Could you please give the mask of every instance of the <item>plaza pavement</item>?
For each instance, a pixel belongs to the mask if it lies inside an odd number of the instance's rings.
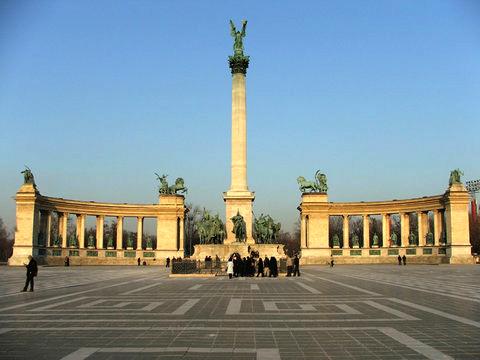
[[[241,278],[229,280],[226,276],[211,278],[169,278],[165,268],[158,267],[40,267],[34,293],[18,293],[24,284],[25,269],[0,266],[0,358],[5,359],[181,359],[427,359],[480,359],[480,266],[379,266],[305,266],[301,278]]]

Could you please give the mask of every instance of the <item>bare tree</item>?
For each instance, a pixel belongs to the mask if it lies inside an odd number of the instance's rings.
[[[476,218],[472,216],[471,212],[469,215],[470,219],[469,223],[470,227],[470,242],[472,246],[472,252],[478,254],[480,253],[480,218],[478,215]]]
[[[190,203],[187,203],[186,206],[189,210],[185,218],[185,240],[187,245],[185,251],[186,255],[191,256],[194,251],[194,245],[199,244],[200,242],[199,236],[195,228],[195,223],[200,220],[202,214],[202,210],[198,205],[194,205]]]
[[[4,224],[3,220],[0,217],[0,261],[3,262],[7,261],[10,256],[11,258],[11,256],[13,252],[13,240],[10,233]]]

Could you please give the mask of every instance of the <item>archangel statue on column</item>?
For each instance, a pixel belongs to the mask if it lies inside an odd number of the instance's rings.
[[[231,35],[234,39],[234,56],[243,56],[243,49],[244,51],[243,43],[243,39],[246,35],[246,30],[247,20],[243,20],[242,23],[242,27],[241,31],[237,31],[235,26],[232,20],[230,20],[231,31]]]

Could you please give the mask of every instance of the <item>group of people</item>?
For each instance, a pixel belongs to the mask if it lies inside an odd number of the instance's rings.
[[[228,259],[226,271],[230,279],[234,277],[254,277],[252,276],[260,277],[278,277],[279,271],[278,261],[274,256],[270,257],[265,256],[262,260],[261,256],[258,259],[252,256],[242,257],[238,254],[234,254]],[[300,275],[299,270],[299,262],[297,256],[295,261],[290,258],[287,259],[287,276],[291,276],[292,273]],[[290,266],[288,260],[288,259],[290,259]]]
[[[405,255],[401,256],[399,254],[397,258],[398,262],[398,265],[402,265],[402,261],[404,266],[405,264],[406,266],[406,257]]]

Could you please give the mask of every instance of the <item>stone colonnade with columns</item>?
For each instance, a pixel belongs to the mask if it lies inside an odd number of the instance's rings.
[[[184,197],[180,195],[160,195],[158,204],[145,205],[104,203],[72,200],[42,196],[33,184],[24,184],[16,194],[16,227],[13,254],[9,261],[9,265],[22,265],[28,262],[27,257],[32,254],[40,263],[56,265],[63,264],[64,258],[68,256],[71,264],[103,264],[107,265],[118,264],[136,264],[137,259],[146,260],[149,265],[155,264],[159,265],[164,264],[166,257],[184,257],[184,220],[187,209],[184,204]],[[123,224],[126,217],[137,219],[137,236],[130,246],[126,246],[123,237]],[[117,219],[116,234],[116,242],[111,244],[104,244],[104,226],[106,217],[112,217]],[[149,218],[156,220],[156,246],[148,246],[155,244],[144,243],[144,220]],[[96,217],[96,234],[93,245],[85,237],[86,216]],[[68,218],[71,214],[76,217],[76,235],[74,241],[67,241],[67,232]],[[52,219],[54,212],[58,218],[58,241],[52,238]]]
[[[442,195],[411,199],[374,202],[359,202],[343,203],[329,202],[327,194],[319,193],[306,193],[302,195],[302,201],[298,209],[301,214],[301,243],[302,263],[307,264],[324,264],[332,258],[338,263],[396,263],[398,255],[408,257],[407,262],[422,263],[450,263],[454,264],[473,263],[469,234],[468,208],[469,196],[463,184],[454,184]],[[341,236],[337,234],[339,241],[332,245],[329,226],[331,216],[339,216],[343,218]],[[374,243],[370,231],[370,219],[373,215],[381,220],[381,233],[378,244]],[[362,239],[352,239],[355,235],[350,227],[351,217],[362,219]],[[400,220],[400,232],[396,244],[392,239],[392,218],[395,214]],[[418,219],[418,228],[414,237],[410,231],[410,219],[413,213]]]

